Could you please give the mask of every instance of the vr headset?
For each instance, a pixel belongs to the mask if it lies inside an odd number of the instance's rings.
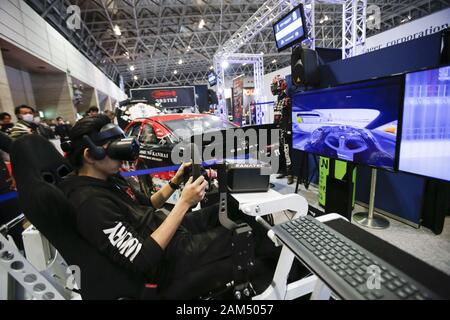
[[[102,160],[107,156],[114,160],[127,161],[133,161],[138,158],[140,149],[139,143],[136,138],[127,138],[121,128],[111,123],[104,126],[100,131],[100,132],[89,135],[84,135],[82,141],[82,145],[88,147],[91,157],[97,160]],[[75,148],[71,141],[66,141],[61,144],[62,151],[69,152]],[[100,145],[103,145],[109,141],[113,141],[105,148]]]

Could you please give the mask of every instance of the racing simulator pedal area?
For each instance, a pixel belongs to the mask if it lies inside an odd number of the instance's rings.
[[[275,300],[287,300],[304,305],[312,300],[386,300],[449,300],[450,294],[450,10],[449,1],[391,2],[372,0],[214,2],[170,1],[113,1],[107,5],[93,1],[62,1],[58,6],[43,0],[4,0],[0,7],[0,300],[129,300],[184,300],[185,304],[170,305],[174,314],[194,315],[187,300],[204,304],[220,301],[259,308],[226,309],[226,314],[279,314]]]

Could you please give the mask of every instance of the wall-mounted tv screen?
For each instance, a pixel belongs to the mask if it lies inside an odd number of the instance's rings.
[[[209,86],[212,87],[216,85],[217,83],[217,76],[215,72],[213,71],[209,71],[207,75],[208,79]]]
[[[304,9],[302,3],[293,9],[287,14],[280,19],[273,25],[273,29],[277,47],[278,51],[284,50],[306,39],[308,33],[307,30],[305,17],[304,13]]]
[[[399,170],[429,177],[450,181],[450,66],[406,74],[405,93],[402,131],[400,151]]]
[[[398,140],[399,128],[398,124],[401,114],[403,101],[404,79],[403,75],[364,81],[325,89],[299,93],[292,97],[293,148],[307,152],[341,160],[348,161],[384,169],[393,170],[397,168]]]

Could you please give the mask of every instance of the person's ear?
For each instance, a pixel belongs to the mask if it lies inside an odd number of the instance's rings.
[[[88,164],[94,164],[95,160],[93,157],[91,157],[89,150],[91,149],[87,148],[85,150],[84,148],[83,156],[84,162]]]

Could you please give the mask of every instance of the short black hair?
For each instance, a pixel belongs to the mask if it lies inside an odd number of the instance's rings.
[[[83,155],[84,151],[87,147],[83,142],[83,136],[88,135],[88,136],[94,133],[98,133],[103,127],[112,122],[106,115],[100,114],[84,118],[77,122],[71,130],[69,134],[69,138],[73,148],[69,151],[68,156],[70,162],[73,167],[77,170],[81,168],[83,164]]]
[[[59,121],[61,119],[62,120],[64,119],[60,116],[59,115],[56,119],[56,121]]]
[[[87,113],[94,112],[99,112],[99,108],[95,106],[93,106],[89,108],[87,112]]]
[[[35,113],[35,109],[29,106],[24,104],[24,105],[17,106],[15,109],[15,115],[19,115],[20,114],[20,110],[24,108],[26,108],[32,110],[33,113]]]
[[[11,118],[11,115],[10,114],[6,112],[2,112],[1,114],[0,112],[0,121],[2,121],[7,117]]]

